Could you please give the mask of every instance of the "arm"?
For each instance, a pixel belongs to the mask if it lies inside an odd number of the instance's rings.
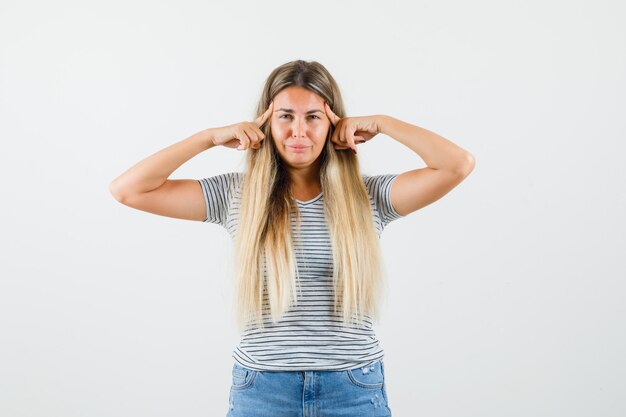
[[[420,127],[412,125],[387,115],[378,115],[377,119],[380,132],[391,137],[409,148],[421,157],[426,163],[428,167],[409,171],[399,175],[393,182],[390,193],[391,202],[396,211],[404,216],[425,206],[441,198],[459,184],[473,169],[475,165],[475,159],[470,153],[448,140],[435,133]]]
[[[109,190],[117,200],[123,199],[124,196],[143,193],[153,190],[163,185],[173,172],[186,162],[198,154],[215,146],[212,141],[210,129],[205,129],[179,142],[169,146],[157,152],[141,161],[116,178],[110,183]]]
[[[186,219],[203,221],[206,217],[206,206],[200,185],[196,179],[168,180],[169,176],[183,164],[196,155],[215,146],[211,129],[205,129],[179,142],[164,148],[138,163],[113,180],[109,186],[109,190],[116,200],[125,205],[144,211],[165,216]]]

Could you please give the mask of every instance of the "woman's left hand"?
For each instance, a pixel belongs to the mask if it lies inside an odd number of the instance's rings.
[[[326,101],[324,104],[326,114],[330,120],[334,127],[334,131],[331,137],[331,142],[335,143],[335,149],[351,149],[356,153],[356,145],[368,141],[380,132],[377,118],[374,116],[352,117],[341,118],[334,114]]]

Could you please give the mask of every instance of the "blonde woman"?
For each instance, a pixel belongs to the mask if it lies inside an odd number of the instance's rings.
[[[226,228],[234,242],[234,302],[241,340],[234,352],[228,417],[292,417],[300,415],[339,416],[391,416],[384,377],[383,351],[372,327],[379,317],[379,304],[385,293],[386,281],[378,240],[386,225],[441,198],[461,182],[474,168],[474,159],[470,153],[437,134],[386,115],[347,117],[338,84],[322,64],[299,60],[280,65],[268,76],[258,104],[255,121],[203,130],[139,162],[111,183],[110,190],[117,200],[130,207],[160,215],[217,224]],[[357,146],[373,139],[381,132],[418,154],[428,166],[399,174],[363,175],[358,167]],[[246,152],[245,172],[231,172],[200,179],[168,179],[172,172],[195,155],[219,145]]]

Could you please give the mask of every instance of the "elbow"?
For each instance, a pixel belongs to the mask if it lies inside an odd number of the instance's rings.
[[[466,157],[467,161],[466,163],[470,173],[473,170],[475,166],[475,159],[473,155],[469,153],[468,153]]]
[[[118,202],[122,203],[124,198],[122,193],[120,191],[114,180],[110,183],[108,188],[110,193]]]
[[[461,176],[466,177],[474,170],[475,164],[475,159],[473,155],[469,153],[466,153],[464,159],[457,169],[457,171]]]

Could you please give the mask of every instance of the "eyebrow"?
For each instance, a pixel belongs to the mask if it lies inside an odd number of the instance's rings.
[[[294,113],[294,110],[292,109],[285,108],[281,108],[275,111],[276,112],[283,111],[289,113]],[[322,111],[318,109],[314,109],[306,112],[306,114],[311,114],[317,112],[323,113],[322,112]]]

